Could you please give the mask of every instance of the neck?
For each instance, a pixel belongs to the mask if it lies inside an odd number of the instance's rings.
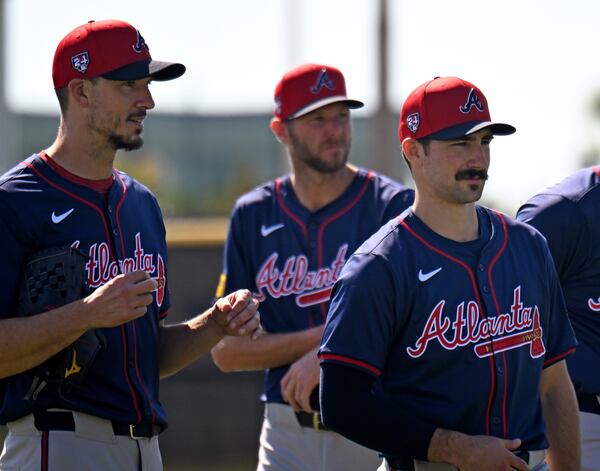
[[[316,211],[340,197],[349,186],[357,172],[357,168],[350,165],[346,165],[339,171],[332,173],[321,173],[308,169],[299,170],[295,168],[291,179],[292,187],[297,197],[301,204],[311,211]]]
[[[109,178],[112,174],[113,167],[116,150],[106,146],[102,146],[89,137],[91,136],[83,130],[69,129],[62,120],[56,138],[52,145],[45,150],[47,155],[68,171],[80,177],[92,180],[98,180]]]
[[[417,193],[413,207],[414,213],[431,229],[438,234],[448,239],[458,242],[465,242],[475,240],[479,237],[479,227],[475,203],[461,204],[447,204],[443,205],[438,202],[434,204],[429,204],[419,197]]]

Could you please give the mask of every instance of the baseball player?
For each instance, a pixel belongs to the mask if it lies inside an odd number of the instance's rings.
[[[266,402],[260,444],[258,470],[282,471],[355,470],[375,469],[380,461],[376,452],[360,446],[326,429],[320,421],[318,399],[319,365],[316,353],[328,307],[331,289],[349,255],[370,235],[391,218],[400,214],[413,200],[413,191],[383,176],[347,163],[351,142],[350,110],[364,105],[347,97],[344,77],[338,69],[327,65],[305,64],[288,71],[275,88],[275,109],[271,127],[276,138],[287,148],[293,172],[258,187],[239,198],[234,207],[225,249],[224,271],[217,294],[244,286],[249,287],[261,302],[261,321],[264,333],[256,339],[225,338],[212,351],[215,362],[224,371],[266,369],[262,400]]]
[[[578,340],[577,352],[567,359],[569,373],[574,385],[578,399],[581,434],[582,469],[586,471],[600,470],[600,379],[595,368],[600,364],[600,228],[597,223],[600,219],[600,166],[593,166],[578,171],[561,182],[533,197],[518,210],[517,218],[536,227],[546,238],[558,272],[571,322]]]
[[[490,162],[490,143],[495,135],[513,134],[515,127],[491,121],[486,99],[478,87],[457,77],[438,77],[417,87],[407,98],[401,110],[399,138],[416,186],[415,204],[368,239],[347,261],[335,286],[319,353],[321,361],[321,408],[325,425],[359,443],[382,452],[385,458],[379,470],[507,470],[548,469],[545,460],[556,470],[579,470],[578,422],[574,392],[567,375],[564,358],[574,350],[576,343],[566,312],[556,273],[545,240],[532,228],[476,203],[482,194]]]
[[[154,107],[149,82],[175,79],[185,72],[183,64],[153,61],[142,35],[131,25],[120,20],[90,21],[74,29],[58,44],[53,63],[53,79],[62,112],[57,138],[47,150],[34,154],[0,177],[0,236],[4,251],[0,280],[0,422],[9,426],[0,461],[0,469],[72,471],[89,470],[162,470],[157,434],[167,427],[167,417],[158,395],[159,377],[171,375],[208,350],[225,335],[250,333],[258,327],[257,304],[247,290],[239,290],[217,301],[213,307],[184,324],[166,326],[162,323],[170,309],[165,230],[159,206],[148,189],[131,177],[112,168],[117,149],[133,150],[141,146],[145,113]],[[85,277],[92,292],[84,298],[58,307],[48,306],[45,313],[20,317],[17,287],[30,253],[64,244],[86,255]],[[97,354],[84,381],[76,387],[65,388],[32,372],[89,330],[100,331],[105,342]],[[65,378],[82,367],[80,358],[75,356]]]

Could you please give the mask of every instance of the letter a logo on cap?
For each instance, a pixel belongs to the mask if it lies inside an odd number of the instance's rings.
[[[133,50],[137,53],[142,53],[144,46],[148,51],[149,49],[143,37],[139,32],[139,30],[136,30],[137,35],[137,39],[136,44],[133,45]]]
[[[309,90],[314,94],[319,93],[322,88],[325,87],[331,90],[335,90],[335,86],[333,82],[329,77],[327,73],[326,69],[322,69],[320,72],[316,82]]]
[[[482,112],[484,111],[484,107],[476,93],[474,88],[471,88],[466,103],[459,108],[462,113],[466,114],[470,112],[472,107],[475,106],[478,111]]]

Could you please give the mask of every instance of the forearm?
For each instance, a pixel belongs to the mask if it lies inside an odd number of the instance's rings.
[[[212,350],[213,361],[224,372],[237,371],[261,370],[289,364],[295,361],[311,350],[318,346],[323,332],[323,325],[302,331],[286,333],[264,334],[254,339],[247,337],[226,337],[217,344]]]
[[[86,316],[81,314],[85,308],[82,301],[78,301],[35,316],[8,318],[0,320],[0,378],[6,377],[23,372],[40,364],[72,343],[84,333],[89,327],[86,323]]]
[[[212,308],[186,322],[168,326],[160,326],[160,342],[159,365],[161,378],[167,377],[176,373],[209,351],[225,334],[212,318]]]
[[[426,459],[430,441],[436,427],[420,419],[414,413],[409,404],[403,404],[387,396],[373,394],[372,389],[375,378],[366,373],[351,367],[330,363],[321,363],[320,403],[324,424],[333,430],[362,445],[390,456],[407,456],[420,459]]]
[[[548,452],[548,462],[553,470],[561,471],[580,470],[580,441],[579,414],[574,389],[569,379],[564,360],[563,361],[544,370],[540,388],[543,411],[546,424],[548,440],[550,445]]]

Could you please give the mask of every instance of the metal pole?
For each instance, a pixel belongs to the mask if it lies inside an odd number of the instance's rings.
[[[398,115],[390,110],[388,88],[389,62],[388,45],[388,5],[387,0],[379,0],[377,55],[378,59],[378,76],[377,83],[380,100],[378,109],[372,120],[372,131],[370,135],[373,153],[370,157],[371,166],[376,170],[397,179],[403,179],[404,169],[397,137],[397,125]]]
[[[12,113],[7,109],[6,102],[7,93],[5,67],[6,43],[6,0],[0,0],[0,37],[2,42],[0,48],[0,175],[19,158],[14,155],[15,151],[15,133],[13,132],[14,123]]]

